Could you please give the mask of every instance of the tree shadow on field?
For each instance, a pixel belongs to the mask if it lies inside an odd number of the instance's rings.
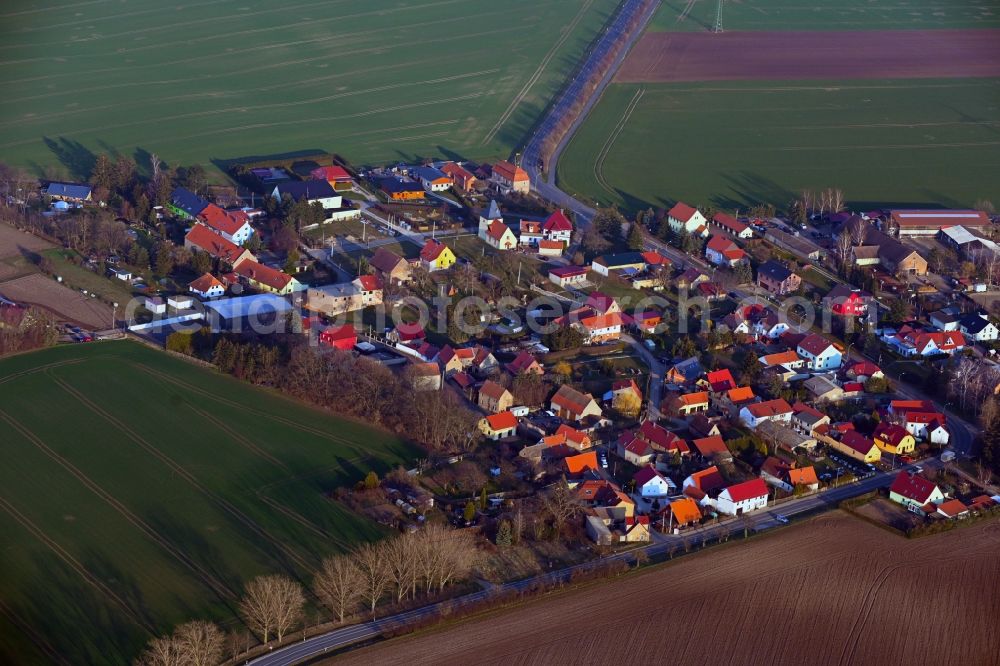
[[[438,145],[436,148],[437,152],[446,159],[451,161],[458,162],[467,161],[468,158],[465,157],[444,146]]]
[[[229,173],[233,167],[246,164],[263,165],[270,162],[277,163],[282,163],[300,158],[305,159],[310,158],[315,159],[321,156],[328,156],[344,161],[339,155],[333,154],[324,149],[314,148],[280,153],[264,154],[255,154],[228,158],[216,157],[210,158],[209,162],[225,173]]]
[[[729,194],[718,194],[710,197],[710,201],[716,208],[731,209],[745,208],[752,205],[762,203],[770,203],[781,209],[796,197],[795,193],[771,179],[749,171],[742,171],[734,174],[722,174],[722,179],[728,183]]]
[[[15,608],[15,612],[26,619],[60,653],[75,663],[129,663],[140,651],[143,645],[150,637],[148,632],[138,624],[118,605],[88,583],[62,560],[47,552],[36,553],[34,558],[39,569],[45,572],[45,580],[33,580],[24,586],[23,598],[32,600]],[[103,577],[108,571],[97,571],[89,569],[93,562],[87,562],[88,570],[119,595],[127,598],[119,586],[119,580],[110,580]]]
[[[48,137],[43,137],[43,141],[56,157],[68,170],[73,177],[84,181],[89,179],[97,156],[90,150],[77,141],[61,137],[55,139]]]
[[[173,516],[161,510],[154,510],[141,517],[156,533],[180,551],[200,569],[206,572],[238,596],[243,584],[243,578],[225,566],[226,559],[217,547],[207,541],[203,534],[187,523],[179,521]],[[187,575],[198,580],[207,594],[212,593],[212,588],[200,580],[195,572],[179,562],[176,566]],[[232,605],[233,599],[220,596],[216,593],[215,598],[235,614],[237,609]],[[232,531],[242,534],[233,524],[215,526],[220,530]],[[166,556],[172,558],[170,554],[165,552]]]

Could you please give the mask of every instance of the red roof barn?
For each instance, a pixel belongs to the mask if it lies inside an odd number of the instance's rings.
[[[346,324],[341,326],[332,326],[320,333],[319,338],[320,343],[341,350],[351,350],[357,342],[357,334],[353,326]]]

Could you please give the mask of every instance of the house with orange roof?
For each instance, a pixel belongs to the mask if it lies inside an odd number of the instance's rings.
[[[564,468],[571,487],[575,487],[577,483],[582,481],[587,474],[596,475],[599,469],[599,465],[596,451],[591,451],[569,456],[563,459]]]
[[[620,313],[612,312],[608,314],[593,314],[580,316],[579,320],[573,324],[584,336],[585,344],[597,344],[620,339],[623,321]]]
[[[731,416],[737,416],[743,407],[758,401],[758,398],[750,386],[744,386],[731,389],[722,394],[718,399],[719,406]]]
[[[768,484],[790,493],[800,487],[804,490],[813,491],[818,489],[819,483],[815,470],[812,466],[802,467],[797,467],[794,462],[789,463],[774,456],[769,456],[762,465],[760,471],[760,477]]]
[[[479,407],[489,412],[500,412],[508,410],[513,406],[514,399],[510,391],[499,384],[488,379],[479,389],[478,402]]]
[[[218,298],[225,294],[225,286],[214,276],[210,273],[206,273],[188,284],[188,291],[204,299]]]
[[[493,165],[491,179],[495,187],[500,191],[505,193],[512,191],[520,193],[528,193],[530,190],[530,176],[520,167],[514,165],[507,161],[501,161]]]
[[[961,520],[967,518],[970,513],[970,509],[960,499],[951,499],[942,503],[937,506],[937,513],[942,517],[954,520]]]
[[[553,436],[562,438],[562,443],[572,448],[580,451],[588,449],[592,446],[592,440],[589,434],[574,428],[566,424],[561,424]]]
[[[449,269],[456,262],[456,258],[452,250],[442,242],[435,239],[428,239],[421,250],[420,255],[421,264],[428,272],[432,272]]]
[[[439,351],[434,360],[439,365],[446,376],[465,370],[471,364],[476,352],[473,348],[460,348],[456,349],[448,345],[444,345]],[[493,411],[502,411],[500,410],[490,410]]]
[[[714,435],[706,437],[694,439],[692,442],[693,447],[704,460],[718,460],[724,462],[732,459],[732,454],[721,436]]]
[[[701,412],[707,411],[709,406],[709,393],[706,391],[699,391],[690,393],[676,395],[670,398],[666,401],[667,407],[667,412],[678,417],[686,417]]]
[[[302,285],[293,277],[283,272],[250,259],[243,259],[234,268],[234,272],[247,282],[250,286],[263,292],[281,295],[287,295],[303,289]]]
[[[350,174],[344,167],[337,165],[318,167],[310,172],[310,177],[314,180],[325,180],[335,189],[350,189],[353,184],[353,180]]]
[[[675,233],[679,233],[684,232],[705,237],[709,235],[708,226],[708,221],[700,211],[682,202],[678,202],[667,212],[667,220],[671,230]]]
[[[203,251],[213,257],[221,259],[233,266],[245,260],[256,260],[255,256],[248,250],[239,246],[215,232],[205,225],[197,223],[186,233],[184,241],[184,247],[190,250]]]
[[[790,423],[793,410],[786,400],[781,398],[747,405],[740,410],[740,419],[747,427],[754,429],[762,423],[771,420],[781,422],[786,424]]]
[[[669,503],[670,519],[670,524],[675,527],[686,527],[697,523],[702,519],[702,514],[698,503],[693,499],[689,497],[684,497],[679,499],[674,500]]]
[[[683,480],[682,486],[683,492],[697,500],[703,506],[705,506],[704,500],[706,496],[720,489],[725,485],[725,481],[719,469],[715,464],[705,469],[693,473]]]
[[[740,222],[735,218],[723,212],[718,212],[713,217],[709,225],[734,236],[743,239],[748,239],[753,237],[753,232],[749,226]]]
[[[478,181],[474,174],[462,166],[454,162],[448,162],[441,166],[441,171],[453,179],[455,188],[464,192],[469,192],[473,190]]]
[[[602,410],[594,398],[589,394],[578,391],[568,384],[563,384],[552,397],[550,401],[550,410],[561,418],[572,421],[581,421],[588,417],[600,418],[603,414]]]
[[[486,438],[495,441],[514,436],[518,425],[518,419],[511,411],[504,411],[499,413],[487,416],[479,422],[479,428]]]
[[[528,220],[520,219],[518,240],[520,246],[538,247],[540,241],[543,240],[542,226],[542,222],[535,220]]]

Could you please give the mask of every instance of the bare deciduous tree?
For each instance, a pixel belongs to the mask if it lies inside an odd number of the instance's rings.
[[[152,639],[147,645],[145,650],[136,661],[136,666],[183,666],[186,662],[182,659],[178,644],[173,637],[157,637]]]
[[[183,662],[192,666],[215,666],[222,661],[225,639],[225,634],[213,623],[205,621],[191,621],[177,627],[174,633],[174,639],[182,656]]]
[[[247,584],[244,596],[239,603],[240,612],[249,628],[263,637],[264,644],[268,642],[272,632],[280,641],[288,630],[292,629],[300,621],[305,600],[300,585],[292,579],[282,575],[258,576]]]
[[[364,579],[356,564],[350,557],[342,556],[335,556],[324,559],[320,570],[316,575],[314,582],[314,591],[321,602],[333,610],[339,622],[343,623],[347,614],[354,610],[361,599]]]
[[[383,547],[377,544],[367,544],[357,549],[353,555],[353,559],[361,574],[363,582],[362,595],[374,617],[376,606],[388,587],[390,580],[383,554]]]
[[[552,518],[557,534],[561,535],[566,523],[582,511],[582,507],[576,496],[569,488],[564,479],[553,485],[551,491],[542,499],[546,510]]]

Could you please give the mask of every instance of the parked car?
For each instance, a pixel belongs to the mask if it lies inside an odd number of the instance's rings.
[[[780,514],[775,514],[775,518],[779,523],[783,524],[787,524],[789,523],[789,519],[785,516]]]

